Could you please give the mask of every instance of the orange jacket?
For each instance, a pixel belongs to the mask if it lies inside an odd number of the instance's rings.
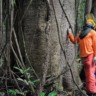
[[[81,57],[85,57],[88,56],[88,55],[93,53],[95,57],[96,55],[96,32],[93,30],[92,30],[82,39],[79,38],[79,33],[76,37],[75,39],[72,33],[67,34],[69,35],[68,36],[70,40],[74,45],[76,42],[79,43],[80,47],[80,53]]]

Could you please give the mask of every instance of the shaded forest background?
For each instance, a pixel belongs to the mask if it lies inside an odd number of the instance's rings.
[[[91,13],[93,13],[95,17],[96,15],[95,9],[96,0],[0,0],[0,92],[1,96],[38,96],[35,94],[39,94],[42,91],[44,86],[52,84],[51,85],[52,89],[54,87],[56,92],[59,92],[57,96],[77,96],[76,94],[78,93],[78,96],[85,96],[85,92],[82,88],[85,79],[83,70],[83,66],[80,60],[80,58],[77,45],[74,46],[68,39],[67,36],[67,30],[70,26],[74,35],[75,36],[81,29],[84,24],[86,14]]]

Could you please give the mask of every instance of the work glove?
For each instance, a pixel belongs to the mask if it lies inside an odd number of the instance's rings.
[[[94,56],[93,61],[94,64],[96,64],[96,56]]]

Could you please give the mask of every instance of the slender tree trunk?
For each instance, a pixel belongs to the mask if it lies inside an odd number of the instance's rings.
[[[92,9],[94,10],[92,10],[95,17],[96,19],[96,0],[93,0],[92,6],[93,4],[92,8],[93,7]]]
[[[2,10],[2,0],[0,0],[0,50],[1,52],[2,40],[2,30],[3,26],[1,25],[3,25],[2,22],[2,15],[3,17]]]
[[[11,20],[10,16],[11,18],[10,14],[11,4],[10,0],[9,0],[6,2],[7,6],[7,10],[8,18],[6,22],[6,34],[7,36],[6,37],[7,41],[6,39],[7,43],[7,45],[6,49],[7,47],[6,51],[6,55],[7,59],[6,57],[7,61],[7,66],[11,65],[10,64],[10,34],[11,28],[10,30]]]
[[[91,12],[92,6],[92,0],[86,0],[85,13],[85,15]]]

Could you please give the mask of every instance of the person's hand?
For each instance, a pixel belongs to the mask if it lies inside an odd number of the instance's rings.
[[[96,56],[94,56],[93,61],[94,64],[96,64]]]
[[[70,32],[71,34],[72,32],[70,27],[67,31],[67,36]]]

